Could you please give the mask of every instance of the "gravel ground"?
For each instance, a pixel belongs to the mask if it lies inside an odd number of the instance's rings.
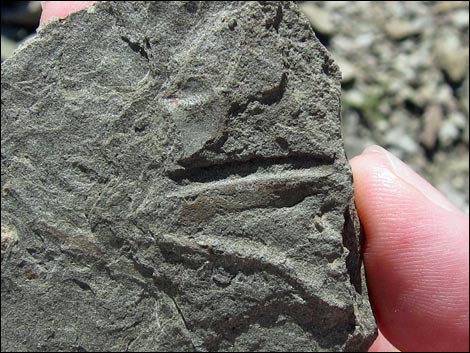
[[[385,2],[314,1],[299,3],[309,18],[319,38],[335,57],[343,72],[343,121],[346,150],[350,158],[358,154],[369,144],[378,144],[384,146],[409,164],[438,188],[465,212],[469,211],[469,3],[465,1],[393,1]],[[1,6],[2,61],[9,56],[18,43],[34,33],[40,13],[39,1],[4,1]]]

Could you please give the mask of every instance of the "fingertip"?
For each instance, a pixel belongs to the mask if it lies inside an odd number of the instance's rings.
[[[356,206],[366,234],[364,256],[370,297],[379,326],[386,337],[401,350],[433,350],[437,349],[452,350],[468,349],[468,217],[461,213],[423,179],[400,161],[381,148],[374,148],[351,160],[354,179]]]
[[[41,1],[42,8],[42,12],[40,20],[40,24],[42,24],[53,18],[64,18],[68,16],[72,12],[81,10],[86,7],[92,4],[97,1]]]

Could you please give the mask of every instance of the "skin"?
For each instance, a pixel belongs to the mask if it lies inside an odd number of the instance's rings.
[[[371,302],[381,333],[401,351],[468,351],[469,347],[469,217],[460,211],[441,194],[400,160],[377,145],[351,161],[354,179],[356,205],[366,236],[364,259]],[[371,350],[380,351],[388,344],[379,338]]]
[[[374,352],[393,352],[397,348],[402,351],[469,351],[469,218],[434,188],[405,164],[385,150],[377,146],[373,146],[350,161],[354,179],[356,207],[366,234],[364,257],[369,295],[379,329],[379,336],[369,351]],[[44,2],[40,24],[54,17],[64,18],[71,12],[81,10],[94,1],[72,1],[52,2]]]
[[[64,18],[72,12],[78,11],[94,3],[96,1],[42,1],[42,12],[40,20],[40,25],[47,21],[51,19],[56,17],[60,18]]]

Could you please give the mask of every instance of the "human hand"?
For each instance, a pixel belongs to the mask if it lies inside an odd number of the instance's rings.
[[[393,347],[386,339],[401,351],[469,351],[469,219],[434,188],[393,155],[378,146],[374,146],[350,161],[354,177],[356,207],[365,231],[364,259],[370,299],[379,328],[385,337],[380,336],[369,351],[393,351]]]
[[[42,24],[48,20],[54,17],[62,18],[66,17],[69,13],[80,10],[84,8],[89,5],[93,4],[96,1],[41,1],[42,7],[42,12],[40,20],[40,24]]]

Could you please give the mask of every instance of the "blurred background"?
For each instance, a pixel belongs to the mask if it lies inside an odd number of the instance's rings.
[[[468,214],[469,210],[469,1],[389,1],[385,2],[365,1],[310,1],[298,3],[308,17],[318,37],[334,56],[342,71],[343,102],[342,111],[346,152],[351,159],[369,145],[378,144],[388,149],[425,177]],[[34,34],[38,24],[41,9],[39,1],[1,1],[1,61],[9,57],[18,44]]]

